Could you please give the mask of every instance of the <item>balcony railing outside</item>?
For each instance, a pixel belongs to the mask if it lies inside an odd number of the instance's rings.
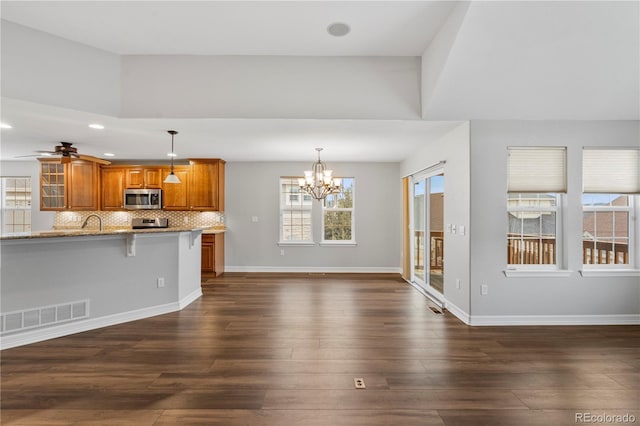
[[[434,231],[430,233],[430,264],[431,270],[442,270],[443,266],[444,242],[443,237],[444,233],[441,231]],[[414,268],[418,271],[423,271],[425,266],[424,263],[425,256],[424,255],[426,249],[425,246],[425,231],[414,231]]]
[[[507,253],[507,258],[508,264],[556,264],[556,240],[550,238],[534,239],[532,235],[529,240],[525,235],[523,240],[521,234],[508,234]],[[629,260],[628,255],[628,244],[617,243],[613,244],[611,241],[583,240],[583,264],[628,264]]]

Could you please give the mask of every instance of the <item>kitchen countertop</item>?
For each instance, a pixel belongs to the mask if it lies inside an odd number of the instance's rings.
[[[224,233],[227,229],[218,227],[209,228],[197,227],[180,227],[160,228],[140,229],[108,227],[102,231],[98,229],[79,229],[75,228],[59,229],[11,235],[4,235],[0,236],[0,240],[32,239],[45,238],[70,237],[95,236],[108,235],[157,233],[180,232],[188,232],[201,230],[203,234],[213,234]]]

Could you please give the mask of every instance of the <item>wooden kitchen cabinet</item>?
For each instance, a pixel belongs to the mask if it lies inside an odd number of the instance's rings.
[[[101,197],[101,210],[120,210],[124,209],[125,170],[124,168],[114,167],[115,168],[110,167],[108,168],[103,168],[101,172],[101,180],[102,184]]]
[[[52,210],[56,211],[67,210],[99,210],[99,196],[100,180],[99,167],[97,163],[83,160],[74,160],[64,165],[57,159],[55,160],[40,160],[41,164],[40,195],[41,204],[40,211]]]
[[[215,159],[190,159],[191,175],[191,184],[189,190],[189,209],[203,211],[224,211],[225,160]]]
[[[201,272],[204,273],[215,274],[216,278],[224,273],[224,233],[220,233],[218,234],[202,234],[202,243]]]
[[[190,177],[190,170],[189,166],[174,166],[174,173],[181,182],[176,184],[166,183],[162,183],[163,209],[166,210],[189,210]],[[166,167],[162,171],[164,175],[170,174],[170,168]]]
[[[161,167],[129,167],[125,169],[126,173],[126,182],[125,184],[126,188],[161,188],[163,177]]]

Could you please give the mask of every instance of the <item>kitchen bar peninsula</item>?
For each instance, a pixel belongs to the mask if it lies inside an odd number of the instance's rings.
[[[167,228],[163,229],[92,231],[57,230],[1,238],[0,297],[1,328],[0,348],[4,349],[102,327],[180,310],[201,296],[200,278],[202,229]]]

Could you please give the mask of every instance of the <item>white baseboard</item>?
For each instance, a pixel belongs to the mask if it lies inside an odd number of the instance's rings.
[[[178,302],[179,306],[179,310],[181,310],[202,296],[202,289],[199,285],[198,288],[191,293],[186,296]]]
[[[446,301],[445,306],[448,312],[452,314],[459,319],[464,323],[468,325],[470,325],[470,315],[456,305],[448,301]]]
[[[616,314],[612,315],[524,315],[494,316],[474,315],[470,316],[470,320],[467,324],[474,326],[507,326],[530,325],[640,325],[640,315],[632,314],[627,315],[621,314],[619,315]]]
[[[296,267],[262,266],[225,266],[225,272],[245,272],[249,273],[254,272],[258,273],[263,272],[294,273],[401,273],[401,268],[397,267],[314,267],[306,266]]]
[[[0,350],[7,349],[82,332],[155,316],[169,313],[181,310],[197,299],[202,295],[202,290],[200,287],[179,301],[161,305],[143,308],[125,312],[63,324],[46,328],[38,329],[20,333],[12,334],[0,337]]]

